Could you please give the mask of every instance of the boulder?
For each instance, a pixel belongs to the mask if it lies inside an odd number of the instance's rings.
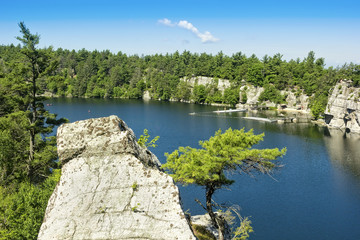
[[[138,145],[134,133],[122,120],[115,116],[105,117],[106,118],[91,119],[63,125],[58,129],[57,138],[59,159],[63,165],[61,178],[48,203],[44,219],[38,236],[39,240],[60,239],[195,239],[181,206],[179,192],[171,177],[159,169],[160,163],[156,157],[148,150]]]

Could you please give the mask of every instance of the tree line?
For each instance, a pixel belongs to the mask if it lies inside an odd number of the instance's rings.
[[[121,52],[113,53],[108,50],[102,51],[90,51],[83,49],[76,51],[72,51],[60,48],[54,51],[51,47],[43,50],[48,52],[56,62],[56,69],[48,77],[39,79],[39,91],[52,93],[61,96],[100,98],[132,98],[139,99],[143,97],[144,91],[149,91],[151,98],[165,101],[169,100],[190,101],[197,103],[224,103],[234,105],[239,102],[239,88],[242,82],[264,87],[270,91],[288,89],[300,89],[309,96],[313,96],[311,106],[320,105],[324,108],[330,88],[340,79],[352,79],[354,86],[360,85],[360,66],[352,63],[337,67],[325,68],[325,58],[316,58],[313,51],[309,52],[307,58],[286,61],[280,53],[270,56],[266,55],[261,59],[253,55],[248,57],[240,52],[228,56],[221,52],[215,55],[204,53],[199,54],[186,51],[181,53],[146,55],[128,55]],[[14,64],[18,60],[22,50],[22,46],[7,45],[9,46],[0,46],[0,77],[4,78],[9,73],[14,72]],[[191,86],[181,79],[194,77],[204,76],[216,79],[228,79],[232,86],[223,93],[219,91],[216,84],[205,86],[201,85]],[[276,102],[280,100],[270,94],[268,98]]]

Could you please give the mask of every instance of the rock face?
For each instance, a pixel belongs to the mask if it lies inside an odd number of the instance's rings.
[[[325,111],[325,121],[329,127],[336,128],[356,133],[360,133],[360,88],[351,87],[351,81],[342,80],[335,86],[330,97],[329,96],[328,104]]]
[[[265,107],[279,107],[277,104],[269,101],[266,101],[262,103],[259,103],[259,98],[261,94],[265,89],[262,87],[257,87],[250,84],[247,84],[240,87],[240,93],[239,93],[240,102],[242,102],[245,94],[247,100],[245,104],[238,104],[237,106],[238,108],[247,109],[255,108],[261,105]],[[304,94],[300,94],[297,96],[293,91],[289,90],[281,90],[280,93],[286,97],[286,104],[281,104],[286,106],[287,109],[291,109],[302,110],[309,113],[309,107],[308,109],[309,101],[309,97]]]
[[[209,77],[200,76],[196,77],[193,77],[189,79],[180,79],[184,81],[185,81],[192,87],[193,87],[197,84],[198,85],[203,85],[205,86],[214,84],[220,92],[224,93],[225,89],[229,88],[231,85],[229,80],[224,79],[220,79],[214,80],[216,79]]]
[[[240,101],[242,101],[244,97],[243,95],[246,94],[247,100],[245,105],[244,103],[244,107],[247,108],[254,106],[255,106],[258,104],[258,100],[261,94],[264,90],[264,88],[262,87],[256,87],[252,85],[245,85],[240,88]]]
[[[139,146],[131,129],[121,120],[116,115],[104,118],[92,119],[62,125],[58,130],[57,137],[59,158],[63,165],[61,178],[48,203],[44,220],[39,233],[38,239],[42,240],[57,239],[195,239],[182,210],[180,203],[179,192],[171,177],[159,170],[160,162],[151,152]]]
[[[298,97],[294,92],[290,91],[284,91],[284,90],[280,92],[282,93],[280,94],[285,95],[287,96],[285,100],[287,104],[287,108],[291,108],[301,110],[309,111],[309,97],[305,94],[300,94]]]

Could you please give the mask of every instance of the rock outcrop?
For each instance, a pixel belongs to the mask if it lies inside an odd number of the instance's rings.
[[[258,87],[251,85],[242,85],[240,89],[240,95],[239,97],[240,101],[243,101],[244,97],[245,94],[246,96],[246,103],[241,105],[239,105],[243,108],[250,108],[258,105],[258,100],[261,94],[264,90],[264,88],[262,87]]]
[[[309,96],[305,95],[307,94],[302,93],[297,96],[293,91],[289,90],[283,90],[282,89],[281,94],[287,96],[285,100],[286,102],[286,108],[290,108],[299,110],[303,110],[308,112],[310,111],[309,106]]]
[[[242,104],[238,104],[237,107],[243,109],[250,109],[259,107],[263,106],[268,108],[273,107],[285,107],[286,109],[301,110],[306,111],[304,112],[309,112],[309,97],[303,93],[297,94],[292,90],[280,90],[281,95],[286,96],[285,102],[287,103],[279,105],[273,102],[267,101],[260,103],[259,98],[261,94],[265,89],[262,87],[257,87],[250,84],[245,84],[240,87],[239,99]],[[244,97],[245,95],[246,102],[245,104]]]
[[[199,77],[185,78],[184,78],[180,80],[185,81],[192,87],[194,87],[196,85],[202,85],[206,86],[211,85],[217,86],[216,87],[220,92],[224,93],[225,89],[229,88],[231,85],[230,81],[226,79],[216,79],[211,77],[197,76]]]
[[[104,118],[92,119],[62,125],[58,130],[57,137],[59,158],[63,165],[61,178],[48,203],[44,220],[39,233],[38,240],[60,239],[195,239],[183,212],[180,202],[179,192],[171,177],[159,170],[160,162],[150,151],[139,146],[131,129],[121,120],[116,115]]]
[[[329,99],[325,112],[325,121],[328,126],[332,128],[336,128],[341,129],[348,132],[360,133],[360,88],[351,87],[351,81],[342,80],[335,86]]]

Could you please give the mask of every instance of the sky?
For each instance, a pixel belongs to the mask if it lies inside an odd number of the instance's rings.
[[[115,53],[120,51],[129,55],[162,54],[187,51],[194,53],[207,53],[215,55],[221,51],[229,56],[240,51],[250,57],[253,53],[260,59],[266,55],[282,54],[285,60],[305,58],[310,51],[314,51],[317,58],[323,57],[327,66],[339,66],[352,62],[360,65],[360,0],[304,0],[300,1],[296,0],[246,0],[163,0],[98,0],[0,0],[0,45],[19,44],[15,37],[20,35],[18,23],[24,21],[31,32],[40,34],[40,47],[50,47],[67,49],[108,50]]]

